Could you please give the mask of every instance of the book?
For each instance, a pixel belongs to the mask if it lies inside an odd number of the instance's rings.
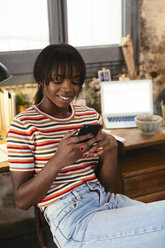
[[[9,161],[8,160],[7,148],[6,143],[4,144],[0,144],[0,163],[3,162]]]
[[[16,96],[15,92],[6,90],[7,89],[1,89],[0,92],[0,130],[3,131],[7,132],[8,129],[11,123],[11,122],[16,114]]]
[[[2,111],[2,102],[1,98],[2,98],[3,93],[0,89],[0,131],[3,131],[3,124]]]
[[[0,119],[1,123],[1,128],[2,130],[0,131],[5,130],[5,120],[4,115],[5,117],[5,112],[4,97],[4,93],[1,89],[0,94],[0,117],[1,115]]]
[[[14,91],[10,90],[8,91],[9,95],[8,97],[9,105],[9,119],[10,123],[11,123],[16,114],[16,93]]]

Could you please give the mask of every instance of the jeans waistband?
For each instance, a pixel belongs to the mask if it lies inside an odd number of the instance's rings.
[[[68,201],[68,199],[72,200],[73,199],[76,197],[77,198],[81,197],[83,194],[84,196],[84,194],[97,189],[103,190],[104,189],[102,185],[101,184],[97,182],[98,183],[86,181],[84,184],[79,186],[75,188],[70,192],[68,193],[60,199],[58,200],[54,203],[49,206],[46,207],[45,210],[47,209],[48,212],[48,208],[50,212],[54,207],[55,206],[57,207],[55,208],[60,208],[62,203],[63,202]]]

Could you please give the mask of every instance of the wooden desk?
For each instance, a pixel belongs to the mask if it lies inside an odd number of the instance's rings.
[[[118,129],[115,129],[111,130],[111,133],[119,136],[123,138],[125,138],[125,142],[123,144],[123,149],[127,151],[139,148],[142,148],[158,144],[162,144],[165,143],[165,128],[161,127],[160,127],[154,135],[146,135],[142,134],[140,130],[137,128]]]
[[[8,162],[1,162],[0,165],[0,173],[4,172],[8,172],[9,170],[9,166]]]
[[[117,178],[116,184],[113,189],[114,192],[118,192],[126,195],[130,197],[141,201],[148,202],[165,199],[165,135],[165,129],[161,128],[152,136],[142,135],[138,128],[128,129],[116,129],[111,132],[126,139],[124,143],[120,144],[123,146],[123,153],[119,157],[119,172]]]
[[[3,172],[8,172],[9,170],[9,166],[8,162],[0,162],[0,173]],[[3,138],[4,139],[0,140],[0,144],[2,144],[6,143],[6,140],[5,136],[6,136],[4,132],[0,132],[0,134]]]

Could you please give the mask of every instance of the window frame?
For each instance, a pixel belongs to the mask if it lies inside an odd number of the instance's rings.
[[[0,52],[0,58],[1,62],[5,64],[13,76],[13,78],[8,82],[12,84],[27,83],[34,81],[32,75],[34,61],[41,50],[16,51],[8,52]],[[67,42],[67,4],[66,0],[47,0],[48,6],[49,40],[50,44]],[[122,51],[120,45],[114,45],[112,46],[79,47],[78,50],[82,55],[84,59],[87,66],[87,77],[91,76],[90,75],[90,66],[96,64],[95,69],[96,70],[106,63],[113,63],[123,64],[124,62]],[[139,56],[138,58],[139,48],[139,16],[140,4],[138,0],[122,0],[122,12],[123,16],[122,23],[122,30],[123,28],[122,36],[127,36],[125,35],[130,34],[133,42],[135,64],[138,71],[138,64]]]

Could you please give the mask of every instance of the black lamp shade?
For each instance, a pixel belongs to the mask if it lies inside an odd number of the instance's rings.
[[[1,63],[0,64],[0,82],[1,82],[11,77],[11,75],[6,67]]]

